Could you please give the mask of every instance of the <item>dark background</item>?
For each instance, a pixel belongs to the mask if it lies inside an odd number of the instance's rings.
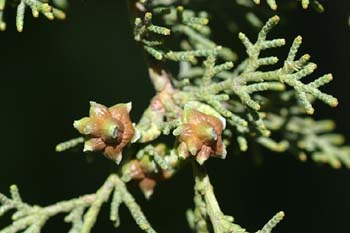
[[[148,79],[144,60],[141,50],[133,41],[125,1],[90,0],[73,2],[68,13],[68,20],[61,22],[48,22],[44,19],[34,19],[27,14],[23,33],[15,33],[14,11],[7,12],[8,30],[0,34],[0,74],[1,78],[0,93],[0,123],[1,127],[0,146],[0,192],[8,194],[8,187],[14,183],[19,185],[23,198],[30,203],[44,205],[95,191],[115,166],[102,156],[95,157],[90,163],[80,151],[71,151],[59,154],[53,151],[58,142],[77,136],[72,126],[72,121],[88,114],[88,101],[93,100],[108,106],[120,102],[133,101],[132,117],[136,121],[154,93]],[[287,154],[276,155],[266,151],[262,165],[257,166],[249,154],[235,155],[231,153],[225,161],[212,159],[209,163],[209,172],[218,198],[225,213],[234,215],[237,222],[251,231],[259,229],[277,211],[284,210],[287,216],[275,232],[296,233],[322,232],[343,233],[350,232],[348,220],[350,208],[350,170],[333,170],[327,166],[319,166],[310,162],[302,163]],[[282,25],[275,29],[275,34],[286,37],[289,44],[297,34],[303,35],[304,43],[302,50],[309,52],[319,67],[315,75],[332,72],[336,78],[325,90],[339,98],[340,106],[334,110],[319,103],[315,118],[328,117],[338,121],[338,131],[348,136],[350,129],[349,93],[350,29],[347,23],[350,10],[350,2],[346,0],[325,1],[326,12],[322,14],[302,11],[300,6],[295,11],[282,11]],[[159,232],[189,232],[184,214],[186,209],[192,206],[193,179],[190,169],[186,169],[173,179],[160,185],[150,201],[145,201],[138,189],[131,187],[149,219]],[[122,226],[117,232],[140,232],[124,206],[121,210]],[[106,205],[93,232],[114,232],[112,225],[108,220],[108,209]],[[69,226],[62,224],[61,216],[50,221],[43,232],[67,232]],[[237,36],[221,32],[223,40]],[[8,217],[0,220],[0,227],[8,223]],[[247,28],[248,35],[255,35],[254,31]],[[241,44],[232,44],[242,50]]]

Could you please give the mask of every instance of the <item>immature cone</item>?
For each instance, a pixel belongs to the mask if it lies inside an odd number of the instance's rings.
[[[122,104],[118,104],[108,108],[105,106],[94,102],[90,102],[90,108],[89,117],[85,117],[74,122],[74,127],[82,134],[87,136],[84,147],[84,151],[103,151],[105,156],[119,163],[122,158],[122,150],[128,143],[136,141],[138,139],[138,135],[129,117],[129,113],[131,109],[131,103]]]
[[[178,163],[167,160],[167,168],[162,168],[155,163],[153,155],[145,153],[141,158],[128,161],[127,163],[123,165],[122,171],[124,179],[127,181],[133,180],[137,182],[139,187],[144,194],[147,199],[151,197],[158,182],[164,180],[171,178],[175,172],[174,168],[178,165],[176,164]],[[164,144],[158,144],[155,148],[155,150],[159,156],[160,156],[166,161],[165,157],[166,155],[166,148]]]
[[[125,176],[128,181],[130,180],[134,180],[138,182],[139,187],[144,194],[147,199],[150,198],[154,191],[154,189],[157,183],[157,180],[161,180],[164,179],[162,172],[160,172],[152,171],[147,168],[147,164],[145,164],[145,161],[141,161],[136,159],[133,159],[123,166],[123,172],[124,178]]]
[[[197,161],[201,164],[205,161],[211,156],[219,157],[224,158],[226,155],[226,150],[224,145],[222,141],[222,133],[224,126],[222,120],[215,116],[204,113],[197,110],[193,108],[185,108],[183,115],[183,122],[181,126],[176,130],[179,135],[180,144],[178,148],[178,152],[179,156],[187,158],[190,154],[191,155],[195,156]]]

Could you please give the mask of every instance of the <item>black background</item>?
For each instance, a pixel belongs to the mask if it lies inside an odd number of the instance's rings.
[[[95,157],[90,163],[80,151],[71,151],[59,154],[53,151],[58,142],[77,136],[72,126],[72,121],[86,115],[88,111],[88,101],[93,100],[108,106],[120,102],[133,101],[132,117],[136,122],[154,92],[148,80],[144,57],[140,49],[133,41],[125,1],[90,0],[73,2],[68,13],[68,20],[61,22],[48,22],[44,19],[33,19],[27,14],[23,33],[16,33],[14,23],[14,11],[7,12],[8,30],[0,34],[0,130],[0,192],[8,194],[8,187],[13,183],[18,184],[24,199],[30,203],[44,205],[95,191],[113,169],[114,165],[102,156]],[[226,161],[211,159],[208,169],[218,198],[225,213],[234,215],[237,222],[251,231],[257,230],[278,210],[286,211],[286,217],[275,232],[295,233],[314,232],[343,233],[350,232],[348,220],[350,208],[350,170],[333,170],[327,166],[319,166],[311,162],[301,163],[288,154],[274,154],[265,150],[263,165],[257,165],[249,154],[234,155],[230,153]],[[284,36],[290,44],[296,35],[300,34],[304,37],[303,52],[308,51],[319,66],[316,75],[333,72],[335,79],[325,90],[338,97],[340,104],[335,110],[318,103],[315,118],[334,118],[338,123],[338,131],[348,136],[350,131],[349,110],[350,94],[349,90],[350,28],[347,23],[350,10],[350,2],[346,0],[325,1],[326,11],[323,15],[310,11],[302,11],[300,6],[295,11],[281,11],[282,25],[275,29],[275,35]],[[192,206],[193,179],[190,169],[186,169],[173,179],[160,185],[150,201],[145,201],[138,188],[130,187],[158,232],[189,232],[184,214],[186,209]],[[122,225],[118,232],[140,232],[124,206],[121,210]],[[108,208],[105,207],[93,232],[114,232],[112,225],[108,220]],[[61,216],[50,221],[43,232],[67,232],[69,226],[62,224]],[[223,40],[237,36],[221,32]],[[4,226],[9,221],[9,217],[0,220],[0,226]],[[236,48],[243,49],[240,44],[232,43]],[[255,35],[255,31],[248,30],[248,35]]]

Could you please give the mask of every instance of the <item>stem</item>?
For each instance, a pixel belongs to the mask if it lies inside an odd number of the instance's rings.
[[[218,202],[215,196],[213,187],[211,183],[208,175],[204,166],[199,164],[194,160],[192,160],[193,170],[194,175],[195,179],[195,191],[199,192],[203,196],[206,206],[206,211],[212,225],[213,229],[215,233],[222,233],[245,232],[245,230],[233,223],[233,217],[225,215],[221,210]]]
[[[77,198],[66,201],[62,201],[49,206],[45,207],[44,208],[45,213],[50,216],[54,216],[60,213],[70,212],[72,210],[77,207],[84,206],[88,206],[96,200],[96,194],[88,194]]]
[[[220,208],[215,196],[213,189],[213,187],[210,182],[209,177],[204,166],[200,166],[198,163],[193,160],[192,164],[193,166],[193,170],[195,178],[195,188],[204,198],[207,205],[207,214],[208,214],[213,227],[215,232],[219,233],[218,224],[219,226],[217,216],[222,215],[223,215]]]
[[[119,180],[118,176],[114,175],[110,175],[102,187],[97,191],[96,195],[95,200],[91,205],[87,213],[85,214],[84,219],[84,223],[81,230],[81,233],[89,233],[94,225],[95,225],[95,223],[101,207],[103,203],[108,201],[110,195],[114,188],[117,188],[117,184],[115,183]]]
[[[151,233],[155,233],[157,232],[153,229],[143,213],[140,207],[136,202],[133,196],[128,192],[123,192],[123,200],[125,204],[129,209],[131,214],[139,227],[146,232]],[[124,188],[126,191],[126,187],[124,183],[119,179],[117,182],[118,186]]]

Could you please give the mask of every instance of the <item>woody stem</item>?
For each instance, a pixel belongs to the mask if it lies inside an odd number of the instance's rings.
[[[195,180],[195,190],[196,190],[203,196],[205,201],[207,205],[207,213],[209,217],[215,232],[220,232],[216,228],[217,225],[218,227],[217,216],[223,215],[219,206],[218,201],[217,201],[214,193],[213,186],[211,185],[209,177],[204,166],[203,165],[199,165],[195,160],[192,160],[193,169]]]

